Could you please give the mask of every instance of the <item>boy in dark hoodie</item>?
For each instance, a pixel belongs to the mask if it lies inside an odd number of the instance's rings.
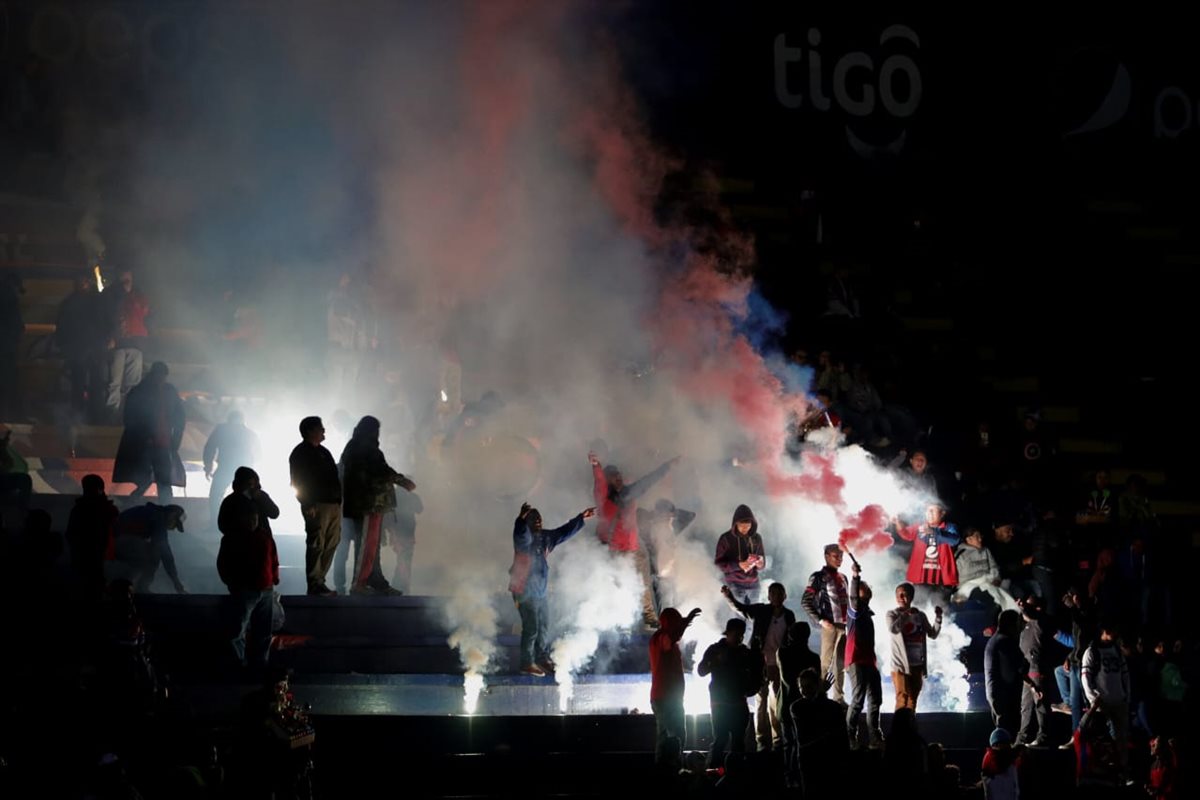
[[[99,475],[89,474],[81,480],[83,494],[76,501],[71,511],[66,532],[72,571],[83,598],[90,602],[98,602],[103,598],[105,585],[104,572],[104,561],[113,559],[115,555],[114,527],[119,513],[116,507],[105,493],[105,482]]]
[[[872,749],[882,748],[883,740],[879,722],[881,702],[881,677],[876,660],[874,614],[869,605],[872,595],[871,587],[860,579],[861,567],[854,562],[849,593],[850,598],[849,617],[846,636],[845,663],[851,679],[852,695],[846,714],[851,749],[858,749],[864,744],[860,728],[861,714],[865,700],[866,708],[867,745]]]
[[[756,736],[759,751],[781,748],[783,739],[781,718],[784,711],[781,707],[781,679],[777,656],[787,634],[796,621],[794,612],[783,605],[786,600],[786,589],[781,583],[772,583],[768,590],[769,603],[748,604],[738,601],[727,585],[722,587],[722,594],[734,609],[752,622],[751,650],[762,655],[764,680],[758,695],[756,710]]]
[[[686,736],[684,702],[685,686],[683,664],[679,643],[686,629],[702,611],[696,607],[685,618],[674,608],[666,608],[660,614],[658,630],[649,638],[649,655],[652,679],[651,688],[651,706],[655,716],[656,730],[656,764],[678,763],[682,756],[681,751]],[[674,752],[667,752],[669,741]]]
[[[744,603],[756,603],[760,594],[759,571],[765,568],[765,552],[755,516],[747,505],[739,505],[734,513],[730,529],[721,535],[717,543],[714,563],[723,571],[726,586],[734,592]]]

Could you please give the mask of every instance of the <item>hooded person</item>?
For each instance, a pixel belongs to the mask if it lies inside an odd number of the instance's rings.
[[[514,523],[513,538],[514,558],[509,571],[510,577],[509,588],[522,622],[519,669],[523,673],[539,677],[555,670],[549,655],[549,649],[547,594],[549,575],[548,555],[558,546],[575,535],[583,528],[585,520],[596,514],[593,508],[587,508],[564,525],[552,530],[544,530],[541,512],[524,502]]]
[[[401,594],[387,583],[382,574],[380,563],[383,515],[396,507],[395,485],[412,492],[416,487],[414,482],[389,466],[380,448],[380,421],[374,417],[366,416],[359,421],[341,456],[343,480],[342,516],[351,522],[353,540],[357,545],[351,594]]]
[[[721,535],[716,546],[714,562],[723,573],[726,586],[745,603],[756,603],[760,592],[759,571],[765,568],[766,560],[761,536],[758,532],[757,520],[749,506],[743,504],[738,506],[733,515],[730,529]]]
[[[222,536],[217,559],[218,574],[229,590],[226,613],[229,635],[229,651],[234,662],[241,667],[249,667],[257,673],[267,666],[273,625],[274,591],[279,582],[279,561],[275,543],[254,490],[258,483],[258,476],[250,468],[242,467],[235,472],[234,491],[222,501],[218,519]]]
[[[649,639],[649,655],[651,671],[651,707],[655,715],[656,731],[656,764],[672,763],[682,758],[681,750],[686,737],[684,698],[685,686],[683,663],[679,643],[686,629],[700,613],[700,608],[693,609],[686,618],[677,609],[669,607],[662,610],[659,619],[659,628]]]
[[[643,620],[648,627],[657,627],[658,622],[653,593],[653,580],[648,553],[639,536],[637,516],[637,500],[666,475],[679,458],[675,457],[633,483],[626,484],[619,468],[612,464],[602,465],[597,455],[592,451],[588,456],[593,472],[593,487],[597,520],[597,537],[613,551],[634,559],[637,572],[641,575],[644,589],[642,598]]]

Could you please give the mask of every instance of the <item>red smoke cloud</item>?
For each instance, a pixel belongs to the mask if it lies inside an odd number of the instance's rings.
[[[848,526],[839,533],[839,544],[853,552],[860,553],[885,550],[893,544],[892,536],[885,530],[889,520],[884,509],[878,505],[869,505],[849,521]]]

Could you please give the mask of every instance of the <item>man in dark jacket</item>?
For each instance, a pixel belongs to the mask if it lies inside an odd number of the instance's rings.
[[[751,651],[762,655],[764,680],[757,696],[756,717],[756,737],[759,751],[781,748],[783,739],[781,720],[781,680],[778,662],[778,652],[786,637],[787,632],[796,621],[794,612],[783,605],[786,600],[786,589],[781,583],[772,583],[768,589],[769,603],[751,604],[740,602],[728,586],[722,586],[722,594],[734,609],[752,622]]]
[[[269,530],[261,525],[257,506],[245,491],[236,491],[224,499],[219,515],[222,537],[217,560],[218,573],[230,592],[226,607],[230,637],[229,651],[233,661],[240,667],[260,672],[266,668],[270,648],[274,602],[274,587],[279,583],[279,563],[275,543]],[[247,631],[251,634],[248,647]]]
[[[747,505],[739,505],[734,513],[730,529],[721,535],[717,544],[714,562],[723,572],[726,586],[734,592],[745,603],[756,603],[759,596],[759,571],[765,567],[765,555],[755,516]]]
[[[697,669],[698,676],[712,676],[709,687],[713,738],[708,764],[710,769],[724,765],[727,741],[733,753],[743,753],[745,749],[745,734],[750,719],[746,698],[756,692],[761,682],[761,661],[742,643],[745,637],[746,625],[743,619],[735,617],[728,620],[723,639],[707,648]]]
[[[165,362],[155,362],[144,380],[132,389],[126,399],[124,414],[124,428],[113,469],[113,481],[117,483],[132,483],[136,486],[130,496],[141,497],[153,483],[157,484],[158,499],[165,502],[173,498],[173,486],[187,486],[184,468],[178,453],[186,422],[182,401],[175,387],[166,381],[169,371]]]
[[[326,577],[341,538],[341,520],[342,486],[337,467],[331,454],[322,444],[325,438],[325,429],[320,417],[304,417],[299,426],[303,441],[294,448],[289,457],[291,484],[294,488],[304,516],[306,537],[305,567],[309,595],[328,596],[335,594],[326,584]]]
[[[167,533],[172,530],[183,532],[186,515],[183,508],[177,505],[162,506],[151,503],[128,509],[119,515],[115,524],[114,566],[119,578],[128,578],[137,593],[149,592],[161,562],[177,593],[187,593],[178,571]]]
[[[555,669],[548,652],[549,639],[548,632],[549,616],[546,603],[549,571],[547,557],[555,548],[576,534],[583,528],[585,520],[594,515],[594,508],[587,508],[563,526],[549,531],[544,530],[540,512],[524,502],[514,523],[513,539],[514,557],[510,572],[509,588],[522,621],[519,670],[523,673],[541,677]]]
[[[1016,742],[1034,747],[1043,747],[1048,743],[1046,723],[1049,701],[1046,687],[1053,668],[1051,653],[1054,647],[1051,623],[1046,617],[1038,595],[1030,594],[1021,601],[1022,613],[1025,625],[1020,635],[1020,648],[1029,666],[1029,678],[1032,683],[1024,686],[1021,703],[1021,728]]]
[[[1020,727],[1022,684],[1030,684],[1039,701],[1042,693],[1029,679],[1029,664],[1022,655],[1019,645],[1019,637],[1021,630],[1021,616],[1015,611],[1009,610],[1001,613],[997,626],[997,631],[989,641],[985,650],[984,663],[986,695],[996,726],[1010,733]]]
[[[89,474],[81,480],[82,496],[77,499],[71,511],[66,532],[72,571],[83,598],[88,601],[98,603],[103,599],[105,585],[104,572],[104,562],[115,557],[114,527],[119,514],[116,507],[105,493],[105,483],[99,475]]]
[[[881,701],[881,677],[876,660],[875,643],[874,613],[871,609],[872,590],[860,577],[861,567],[854,562],[849,593],[850,603],[846,640],[845,661],[851,678],[852,696],[846,715],[846,722],[852,749],[859,749],[864,741],[860,730],[861,712],[866,701],[867,746],[877,750],[883,743],[879,722]]]
[[[383,515],[395,507],[395,485],[412,492],[416,487],[415,483],[389,466],[380,448],[380,421],[374,417],[366,416],[359,421],[341,456],[343,479],[343,517],[350,520],[356,545],[355,570],[350,594],[376,595],[397,595],[402,593],[389,585],[382,574],[380,560]]]
[[[829,544],[824,548],[825,566],[812,574],[800,604],[821,631],[821,674],[826,678],[832,678],[833,699],[839,703],[844,703],[843,680],[844,675],[845,633],[849,615],[849,594],[848,583],[844,575],[838,571],[843,559],[843,552],[839,544]]]
[[[656,764],[678,763],[686,737],[684,697],[685,693],[685,679],[679,642],[687,628],[702,611],[696,607],[685,618],[675,608],[665,608],[660,615],[659,628],[649,639],[649,656],[651,671],[651,707],[655,716],[656,730]]]

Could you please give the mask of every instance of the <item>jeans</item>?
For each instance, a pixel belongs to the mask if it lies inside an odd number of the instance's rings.
[[[782,736],[779,705],[781,688],[780,674],[777,666],[767,666],[767,677],[758,693],[755,716],[757,745],[760,750],[769,750],[779,747],[782,743]]]
[[[1055,668],[1055,678],[1062,701],[1070,705],[1073,732],[1078,729],[1083,713],[1083,692],[1080,666],[1072,664],[1069,673],[1060,666]]]
[[[852,694],[846,717],[851,747],[863,744],[863,737],[860,730],[861,714],[865,701],[867,710],[866,717],[867,738],[873,745],[882,741],[880,726],[880,712],[882,693],[880,672],[876,666],[861,664],[851,664],[848,669],[851,678]]]
[[[231,591],[227,602],[231,631],[230,648],[234,661],[238,664],[259,671],[267,666],[272,632],[273,588],[259,590]]]
[[[140,348],[133,347],[118,347],[108,351],[108,382],[105,398],[105,406],[111,411],[117,411],[121,406],[123,400],[132,388],[140,383],[143,373],[143,354]]]
[[[651,702],[656,728],[656,745],[655,762],[659,764],[678,761],[686,742],[685,711],[682,698],[656,700]],[[675,741],[671,745],[672,749],[668,753],[667,746],[672,737]]]
[[[537,663],[548,660],[548,608],[546,598],[514,594],[513,598],[518,610],[522,623],[522,629],[520,647],[520,667],[524,669]]]
[[[735,753],[744,753],[746,732],[749,721],[749,708],[744,702],[731,704],[712,702],[711,711],[713,742],[708,759],[708,768],[724,767],[726,750],[726,742],[730,741],[729,749]]]

